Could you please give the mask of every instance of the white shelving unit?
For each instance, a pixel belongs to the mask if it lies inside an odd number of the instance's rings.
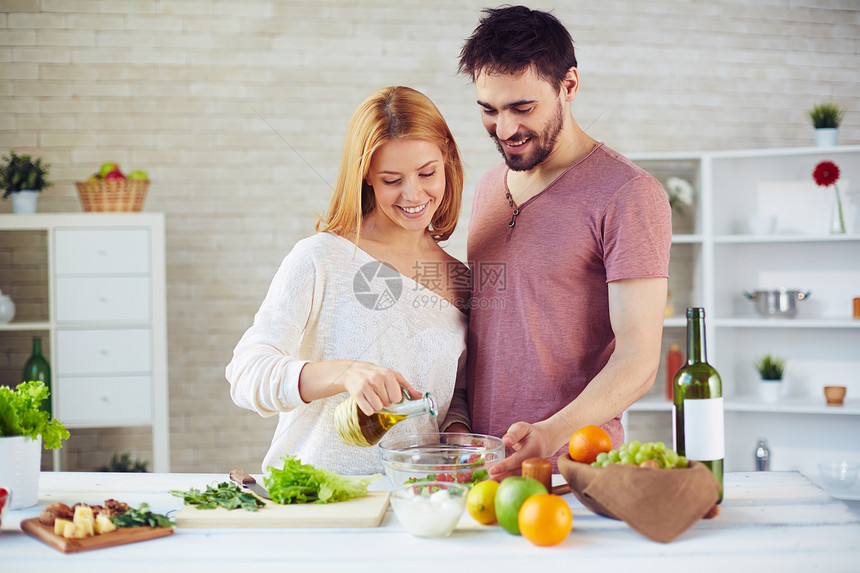
[[[691,211],[675,217],[670,282],[672,313],[664,322],[663,357],[673,341],[685,349],[685,308],[692,305],[706,308],[708,358],[721,374],[726,405],[727,472],[754,470],[753,450],[758,437],[768,438],[772,452],[772,469],[799,469],[813,472],[818,460],[844,458],[860,461],[860,332],[860,320],[852,318],[852,298],[860,296],[860,145],[828,148],[801,148],[681,153],[630,154],[630,158],[663,182],[672,175],[689,180],[697,190],[696,202]],[[793,319],[759,318],[743,291],[782,287],[812,291],[809,298],[798,303],[798,315]],[[758,377],[752,365],[765,352],[782,356],[788,361],[782,399],[773,405],[758,399]],[[839,185],[849,233],[845,235],[828,234],[833,189],[817,187],[812,177],[813,168],[822,160],[831,160],[840,167]],[[664,397],[665,375],[662,366],[653,390],[631,408],[624,423],[639,413],[671,413],[671,405]],[[757,215],[777,218],[773,234],[754,235],[747,232],[746,218]],[[823,392],[824,385],[847,385],[847,401],[843,407],[826,407]]]
[[[0,324],[1,331],[46,333],[50,341],[48,358],[52,369],[52,398],[54,415],[69,429],[147,426],[152,427],[153,472],[169,472],[169,446],[166,329],[165,233],[164,218],[162,213],[88,213],[66,214],[0,215],[0,231],[33,231],[46,234],[47,320]],[[61,468],[61,450],[54,450],[54,470]]]

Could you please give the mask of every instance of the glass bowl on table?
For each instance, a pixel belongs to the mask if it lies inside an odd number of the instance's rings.
[[[822,480],[827,487],[836,490],[845,490],[851,488],[857,480],[859,464],[843,460],[839,461],[820,462],[818,465]]]
[[[489,468],[505,458],[505,448],[500,438],[485,435],[462,433],[427,433],[384,439],[378,445],[385,473],[394,487],[412,483],[419,483],[435,481],[459,483],[469,487],[473,484],[489,478]]]

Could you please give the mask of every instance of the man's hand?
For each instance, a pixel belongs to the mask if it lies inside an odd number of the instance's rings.
[[[506,434],[502,438],[504,445],[513,449],[515,453],[490,468],[489,472],[494,479],[500,480],[511,475],[520,475],[522,462],[531,457],[551,458],[564,444],[555,444],[556,440],[550,430],[550,426],[546,421],[532,424],[521,422],[517,422],[510,426]]]

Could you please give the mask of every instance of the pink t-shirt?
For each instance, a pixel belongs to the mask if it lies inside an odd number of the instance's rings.
[[[476,188],[468,236],[468,260],[472,270],[472,294],[468,344],[468,397],[473,432],[502,436],[515,421],[537,422],[546,419],[574,400],[607,362],[615,346],[609,317],[608,282],[629,278],[667,277],[671,234],[671,211],[660,183],[628,159],[600,144],[541,192],[522,204],[511,228],[512,210],[505,196],[507,167],[502,163],[485,174]],[[624,440],[619,417],[604,424],[617,448]]]

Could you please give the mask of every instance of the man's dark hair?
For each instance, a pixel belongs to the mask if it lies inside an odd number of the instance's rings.
[[[569,69],[577,66],[572,38],[564,26],[550,13],[530,9],[524,6],[509,6],[495,9],[485,9],[479,24],[460,52],[459,72],[471,76],[473,82],[481,72],[517,75],[525,72],[530,66],[534,66],[538,76],[558,88]]]

